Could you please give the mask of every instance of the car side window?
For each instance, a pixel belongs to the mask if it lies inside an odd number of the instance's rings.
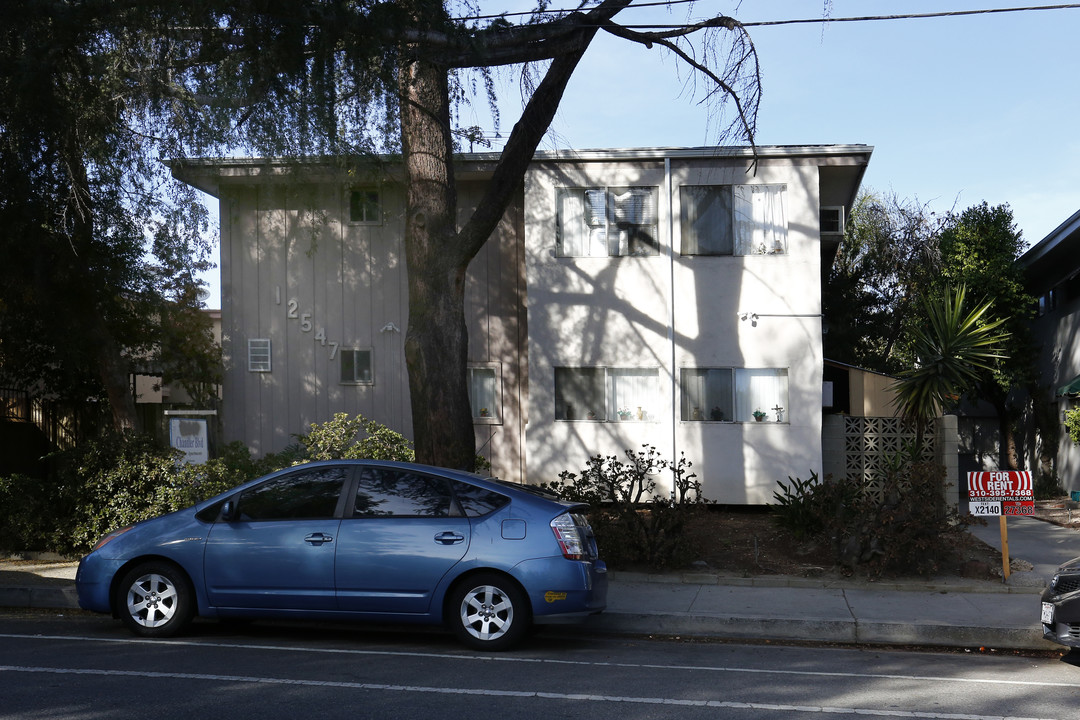
[[[509,503],[510,499],[504,495],[481,487],[462,482],[452,481],[455,496],[467,517],[478,517],[489,513]]]
[[[354,506],[354,517],[447,517],[460,514],[456,510],[447,480],[409,471],[383,468],[366,468],[361,471]]]
[[[249,521],[333,518],[347,474],[346,467],[327,467],[291,473],[260,484],[243,492],[238,499],[238,520]]]

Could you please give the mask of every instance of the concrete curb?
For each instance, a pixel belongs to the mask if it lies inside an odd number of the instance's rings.
[[[72,585],[42,585],[40,586],[14,587],[0,587],[0,607],[19,608],[52,609],[79,609],[76,588]]]
[[[848,644],[853,645],[904,645],[934,647],[989,647],[999,649],[1051,651],[1063,649],[1059,645],[1043,640],[1040,628],[992,628],[964,626],[856,621],[840,621],[832,619],[769,619],[732,616],[727,617],[657,613],[606,612],[589,620],[586,627],[590,631],[605,634],[664,635],[708,637],[733,640]]]
[[[743,577],[706,573],[649,573],[625,571],[611,571],[609,575],[610,580],[619,582],[769,588],[826,589],[860,589],[887,592],[974,593],[1015,594],[1041,594],[1047,583],[1047,579],[1034,573],[1013,572],[1008,582],[983,581],[960,578],[930,578],[923,580],[894,581],[890,580],[873,581],[854,578],[817,578],[774,575]]]

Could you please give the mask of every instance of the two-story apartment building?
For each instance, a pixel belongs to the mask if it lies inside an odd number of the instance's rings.
[[[727,503],[765,503],[779,480],[821,469],[822,356],[821,278],[873,150],[865,145],[608,150],[538,153],[499,229],[470,267],[466,302],[470,341],[469,379],[478,450],[492,461],[495,475],[538,483],[581,468],[589,457],[652,445],[668,459],[686,453],[708,498]],[[404,192],[393,160],[361,170],[310,164],[297,168],[261,160],[181,163],[174,174],[220,200],[223,345],[227,354],[222,420],[225,440],[240,439],[257,452],[276,450],[337,411],[360,413],[409,434],[411,425],[402,335],[408,321],[403,244]],[[475,153],[458,159],[459,198],[463,216],[477,199],[496,157]]]
[[[1052,463],[1065,490],[1080,491],[1080,446],[1074,444],[1062,426],[1065,414],[1080,401],[1080,344],[1076,341],[1080,330],[1080,210],[1021,256],[1018,261],[1026,273],[1028,291],[1039,300],[1036,315],[1032,323],[1032,332],[1039,349],[1038,370],[1045,396],[1033,398],[1037,404],[1045,403],[1051,416],[1041,424],[1053,424],[1058,430],[1041,438],[1037,433],[1038,422],[1029,422],[1028,467],[1041,467],[1045,472]]]

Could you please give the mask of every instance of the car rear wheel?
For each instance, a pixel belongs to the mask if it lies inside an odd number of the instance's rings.
[[[193,594],[186,576],[177,566],[159,561],[138,565],[126,573],[118,587],[116,605],[121,619],[130,630],[139,636],[159,638],[175,636],[188,624],[193,614]]]
[[[516,644],[527,632],[531,624],[530,610],[526,596],[510,578],[492,572],[469,577],[457,587],[450,601],[450,620],[457,635],[466,645],[475,649],[494,651],[504,650]]]

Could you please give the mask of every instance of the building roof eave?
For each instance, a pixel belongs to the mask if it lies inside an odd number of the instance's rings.
[[[1027,251],[1016,261],[1024,268],[1030,267],[1040,261],[1059,247],[1072,236],[1080,231],[1080,209]]]

